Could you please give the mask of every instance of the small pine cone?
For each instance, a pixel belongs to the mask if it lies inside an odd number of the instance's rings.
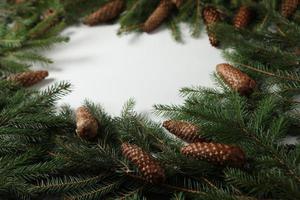
[[[206,161],[215,163],[219,165],[228,165],[236,167],[242,167],[245,163],[246,162],[245,155],[242,149],[236,146],[231,146],[223,144],[217,143],[213,143],[200,142],[196,143],[193,143],[181,148],[181,153],[187,156],[193,157],[193,158],[201,160],[206,160]]]
[[[252,14],[252,13],[249,7],[245,6],[241,6],[236,14],[234,18],[234,22],[233,22],[235,27],[238,28],[243,28],[247,27],[251,20]]]
[[[255,87],[256,86],[256,82],[246,74],[242,72],[238,69],[229,64],[224,63],[222,64],[218,64],[216,68],[218,74],[224,81],[224,82],[234,90],[238,92],[242,95],[247,95],[251,93]]]
[[[281,7],[281,15],[285,17],[286,18],[288,18],[293,15],[297,8],[300,2],[300,0],[282,0]]]
[[[145,179],[151,183],[160,183],[164,181],[165,179],[165,174],[164,170],[160,165],[158,161],[157,161],[149,154],[136,145],[131,144],[127,143],[123,143],[121,147],[122,151],[122,154],[129,160],[136,165],[139,170],[141,173],[145,178]]]
[[[175,4],[177,8],[181,8],[179,7],[183,4],[184,0],[171,0],[173,4]]]
[[[163,123],[163,127],[167,129],[168,131],[176,136],[181,139],[189,143],[198,142],[202,142],[206,141],[205,139],[200,137],[198,133],[199,131],[198,127],[190,123],[182,121],[168,120]]]
[[[174,4],[169,0],[161,0],[158,6],[154,11],[149,17],[144,24],[142,28],[143,31],[149,33],[151,32],[161,25],[164,20],[168,17],[174,6]]]
[[[124,0],[112,0],[103,6],[95,12],[91,14],[84,19],[84,24],[91,26],[92,26],[96,25],[100,23],[104,23],[112,20],[119,16],[122,11],[123,11],[124,5]]]
[[[48,71],[41,70],[39,71],[32,71],[19,73],[8,76],[7,79],[9,81],[11,81],[21,85],[24,87],[29,87],[41,81],[47,77],[48,75]]]
[[[96,137],[97,135],[98,127],[98,123],[94,116],[92,115],[88,109],[88,108],[81,106],[76,111],[76,123],[77,127],[76,132],[79,137],[82,138],[89,140],[90,140]]]
[[[219,21],[220,21],[220,14],[215,8],[211,7],[206,7],[205,9],[204,7],[203,13],[202,13],[204,21],[207,26],[207,31],[211,45],[215,47],[219,46],[219,42],[216,37],[214,33],[211,32],[211,26],[212,26]]]

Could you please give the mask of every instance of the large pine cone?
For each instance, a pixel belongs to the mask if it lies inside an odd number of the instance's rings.
[[[281,9],[281,15],[287,18],[288,18],[293,15],[295,11],[296,11],[298,6],[300,2],[300,0],[282,0]]]
[[[247,27],[251,20],[252,14],[252,13],[249,7],[245,6],[241,6],[235,16],[234,21],[234,26],[237,28],[243,28]]]
[[[245,155],[242,149],[236,146],[232,146],[218,143],[213,143],[200,142],[196,143],[193,143],[186,146],[181,149],[181,153],[187,156],[193,157],[193,158],[206,161],[215,163],[219,165],[227,165],[237,167],[242,167],[245,163],[246,162]]]
[[[242,72],[238,69],[229,64],[224,63],[222,64],[218,64],[217,67],[217,72],[222,79],[223,79],[226,84],[234,90],[238,92],[242,95],[249,95],[253,90],[256,86],[256,82],[246,74]]]
[[[202,142],[206,141],[203,137],[202,139],[198,133],[199,131],[198,127],[190,123],[182,121],[168,120],[163,123],[163,127],[167,129],[168,131],[176,136],[181,139],[189,143],[198,142]]]
[[[104,23],[112,20],[119,16],[122,11],[124,7],[124,0],[112,0],[100,8],[100,9],[86,17],[84,21],[84,25],[85,24],[92,26],[96,25],[100,23]]]
[[[142,28],[143,31],[149,33],[153,31],[162,24],[164,20],[168,17],[174,7],[174,4],[169,0],[161,0],[158,6],[154,11],[149,17],[144,24]]]
[[[215,47],[219,46],[219,42],[216,37],[214,33],[210,30],[212,26],[216,23],[220,21],[220,14],[215,8],[211,7],[206,7],[205,9],[204,7],[202,14],[204,22],[205,22],[207,31],[211,45]]]
[[[127,143],[123,143],[121,147],[122,148],[122,152],[125,157],[137,166],[137,167],[141,173],[145,178],[145,179],[151,183],[160,183],[164,181],[165,179],[165,174],[164,170],[160,165],[158,161],[157,161],[149,154],[136,145],[131,144]]]
[[[8,81],[11,81],[21,85],[24,87],[29,87],[41,81],[47,77],[48,75],[48,71],[41,70],[39,71],[32,71],[19,73],[11,75],[8,77],[7,78]]]
[[[84,139],[90,140],[96,137],[97,136],[98,128],[98,123],[96,119],[91,113],[87,107],[81,106],[76,111],[76,123],[77,127],[76,132],[78,136]]]

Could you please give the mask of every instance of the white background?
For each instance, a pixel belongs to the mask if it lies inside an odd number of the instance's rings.
[[[66,29],[63,34],[70,36],[70,42],[62,45],[57,46],[44,54],[55,61],[55,63],[46,67],[50,74],[47,81],[42,84],[42,89],[57,81],[61,81],[66,80],[72,83],[73,92],[59,101],[59,104],[68,103],[74,108],[81,105],[85,98],[101,104],[110,114],[118,115],[123,105],[129,98],[133,97],[137,103],[136,110],[140,112],[151,112],[154,104],[176,104],[181,103],[183,99],[179,95],[179,89],[186,86],[198,85],[205,86],[213,86],[211,75],[217,64],[224,62],[221,56],[220,51],[210,46],[207,36],[203,33],[203,37],[199,39],[194,39],[190,37],[187,28],[183,28],[184,39],[184,43],[179,43],[174,41],[169,30],[161,29],[152,34],[137,34],[135,33],[123,36],[117,36],[118,25],[105,25],[94,27],[81,26]]]

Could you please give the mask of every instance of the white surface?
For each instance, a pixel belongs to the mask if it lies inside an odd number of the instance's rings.
[[[193,85],[212,86],[211,75],[216,65],[223,61],[220,55],[220,51],[210,46],[207,38],[203,33],[203,38],[197,39],[190,38],[188,31],[184,31],[184,43],[178,43],[173,40],[169,31],[165,29],[160,30],[154,34],[131,34],[119,37],[116,33],[119,25],[105,25],[91,28],[84,26],[68,28],[63,34],[69,35],[71,39],[69,43],[57,46],[45,54],[56,62],[48,68],[50,73],[49,80],[58,81],[66,80],[71,82],[73,86],[73,92],[69,95],[62,99],[59,103],[68,103],[74,108],[80,105],[86,99],[99,103],[111,114],[119,114],[123,105],[129,98],[133,97],[137,102],[136,111],[147,112],[152,110],[154,104],[175,104],[183,102],[178,93],[179,88]],[[54,82],[51,81],[48,85]]]

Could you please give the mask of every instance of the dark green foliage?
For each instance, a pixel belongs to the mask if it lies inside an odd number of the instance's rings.
[[[46,50],[54,44],[67,41],[60,33],[67,25],[78,23],[88,14],[96,10],[108,1],[104,0],[63,0],[28,0],[23,3],[15,4],[11,1],[0,1],[0,191],[0,199],[42,199],[46,198],[85,199],[122,199],[131,200],[164,199],[184,200],[193,199],[213,200],[218,199],[300,199],[300,144],[286,144],[285,139],[291,135],[300,136],[300,118],[297,97],[300,91],[300,76],[299,72],[300,52],[300,44],[299,11],[289,20],[279,15],[280,1],[222,0],[186,0],[179,9],[174,9],[166,22],[176,40],[181,41],[180,22],[187,23],[191,29],[191,36],[199,37],[204,25],[202,21],[202,9],[206,6],[215,6],[221,13],[223,20],[212,29],[220,41],[224,56],[230,63],[252,77],[258,85],[250,96],[241,96],[232,90],[215,73],[216,88],[191,87],[182,89],[181,94],[185,100],[182,105],[155,105],[155,112],[167,118],[189,121],[200,127],[200,134],[213,142],[236,145],[242,148],[246,155],[246,164],[238,169],[186,157],[179,152],[185,143],[169,134],[157,123],[134,111],[134,101],[130,100],[126,103],[120,116],[113,117],[106,113],[101,106],[88,101],[84,102],[99,123],[98,136],[92,141],[87,141],[78,137],[75,132],[76,122],[74,110],[67,106],[57,108],[56,101],[70,91],[70,84],[64,82],[55,84],[44,91],[25,89],[5,80],[5,75],[28,70],[32,63],[51,64],[52,61],[40,54],[40,50]],[[151,185],[139,172],[137,167],[124,158],[120,150],[123,141],[135,144],[153,156],[165,170],[166,182]],[[120,32],[140,31],[140,27],[156,7],[160,1],[136,0],[126,0],[126,7],[120,18]],[[249,5],[255,14],[253,20],[246,29],[235,29],[231,22],[239,5]],[[43,16],[48,9],[54,10],[54,14],[48,17]]]

